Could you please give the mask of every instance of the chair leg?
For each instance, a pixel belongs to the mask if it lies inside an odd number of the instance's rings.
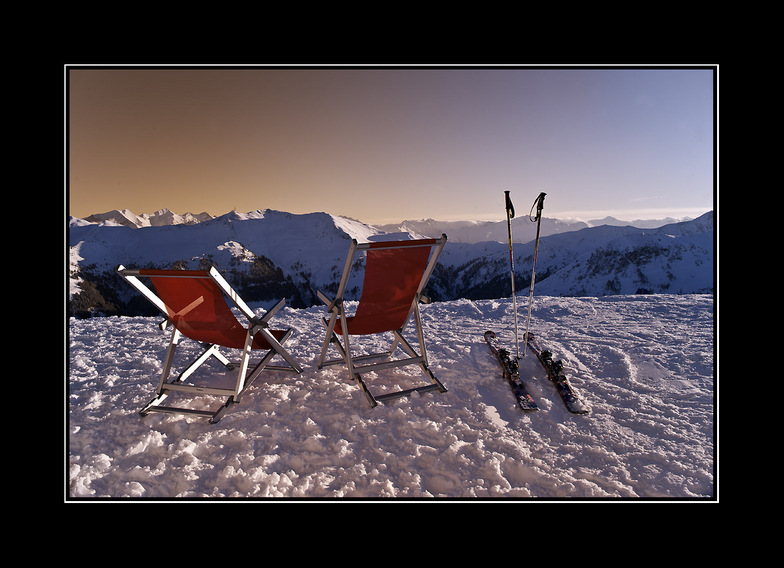
[[[235,386],[233,398],[236,403],[240,402],[241,393],[244,391],[248,367],[252,350],[253,337],[251,328],[248,328],[246,335],[246,339],[242,354],[237,377],[237,381]]]
[[[377,399],[372,394],[362,378],[359,373],[355,373],[354,378],[357,382],[365,395],[371,408],[377,407],[378,403]]]
[[[139,411],[140,415],[145,416],[156,407],[157,407],[169,396],[169,392],[165,389],[171,370],[176,349],[179,343],[180,333],[175,327],[173,329],[168,349],[164,359],[163,368],[160,378],[157,391],[157,395]]]
[[[146,416],[149,412],[154,411],[156,407],[159,407],[164,400],[169,396],[169,391],[164,391],[155,397],[146,404],[138,413],[142,416]]]
[[[288,363],[292,370],[298,373],[302,373],[302,369],[298,362],[283,348],[282,343],[284,341],[290,336],[291,332],[290,329],[282,341],[278,341],[273,334],[268,331],[265,327],[258,331],[267,340],[268,344],[272,347],[272,351],[279,355]]]
[[[432,391],[447,392],[446,388],[430,370],[426,357],[423,334],[418,332],[419,343],[422,348],[422,355],[418,355],[413,347],[402,335],[402,329],[394,332],[392,347],[389,351],[370,355],[365,355],[354,358],[351,354],[345,320],[341,320],[343,331],[343,344],[334,332],[330,333],[330,328],[334,328],[334,322],[321,319],[328,332],[319,362],[319,368],[328,365],[340,363],[345,363],[349,371],[349,376],[358,383],[369,403],[371,408],[376,407],[378,403],[409,395],[416,391],[422,393]],[[361,372],[367,370],[379,370],[408,365],[417,364],[430,381],[430,384],[381,395],[374,395],[362,378]],[[391,358],[398,345],[411,359],[394,360],[373,364],[358,366],[354,363],[380,357]],[[331,341],[340,354],[341,358],[328,361],[323,360],[328,346]],[[420,325],[417,330],[422,330]]]
[[[166,355],[156,396],[138,412],[145,417],[149,412],[187,414],[208,417],[213,424],[218,422],[231,405],[239,403],[242,395],[258,377],[264,369],[270,369],[292,371],[299,373],[303,370],[281,345],[291,336],[292,331],[288,330],[279,341],[268,332],[264,334],[272,348],[267,351],[258,364],[249,372],[252,349],[252,336],[248,333],[239,364],[232,363],[219,350],[219,345],[210,345],[173,380],[169,381],[176,349],[181,336],[178,330],[174,329]],[[214,357],[229,369],[238,371],[234,388],[215,388],[184,383],[185,379],[194,373],[209,357]],[[174,391],[227,397],[225,401],[217,410],[200,410],[162,405]],[[288,367],[280,365],[269,365],[270,360],[276,355],[280,355],[289,363]]]
[[[247,349],[247,360],[243,357],[244,364],[240,363],[240,375],[238,375],[238,385],[236,393],[234,396],[234,401],[239,404],[241,395],[246,391],[266,368],[277,370],[293,371],[301,374],[302,370],[298,363],[282,348],[282,344],[294,333],[289,329],[279,342],[270,333],[268,341],[274,347],[268,351],[250,372],[248,372],[251,350]],[[279,355],[284,358],[290,367],[280,366],[270,366],[269,363],[275,355]],[[280,346],[280,350],[274,349],[276,344]],[[275,340],[275,344],[271,343],[270,339]]]
[[[322,319],[322,322],[325,326],[327,330],[326,333],[318,363],[318,368],[320,369],[324,366],[324,361],[330,342],[333,342],[334,329],[337,317],[335,311],[333,310],[330,316],[329,323],[326,323],[326,319]]]
[[[164,385],[167,381],[170,374],[176,349],[179,343],[180,332],[174,327],[171,337],[169,346],[164,361],[163,368],[160,379],[158,389],[158,393],[161,394]]]
[[[341,305],[340,311],[340,315],[343,340],[343,346],[346,363],[347,364],[350,376],[354,377],[355,373],[351,355],[347,320],[345,312]]]
[[[430,369],[423,340],[420,335],[421,360],[418,364],[423,371],[440,392],[447,392],[446,388],[435,376]],[[413,357],[417,356],[413,347],[402,335],[402,334],[396,331],[395,333],[399,340],[401,346],[407,353]]]

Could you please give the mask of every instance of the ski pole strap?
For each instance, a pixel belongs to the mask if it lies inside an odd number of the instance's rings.
[[[511,200],[510,195],[510,191],[505,189],[505,201],[507,214],[510,219],[515,217],[514,207]]]
[[[543,209],[543,205],[546,194],[545,192],[541,192],[535,200],[529,213],[529,219],[533,222],[538,221],[541,217],[541,213]],[[537,212],[535,217],[531,217],[532,212],[536,206]],[[507,200],[508,198],[508,191],[507,193]]]

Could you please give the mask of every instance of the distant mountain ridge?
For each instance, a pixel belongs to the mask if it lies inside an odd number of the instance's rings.
[[[397,223],[372,225],[381,231],[389,233],[403,232],[425,236],[437,237],[445,233],[449,235],[452,242],[474,243],[494,240],[505,243],[508,239],[506,219],[495,221],[473,221],[469,220],[451,221],[424,219],[422,220],[407,220]],[[109,211],[88,216],[83,220],[92,223],[114,223],[131,228],[185,224],[195,224],[210,220],[216,217],[206,212],[195,214],[188,212],[180,215],[165,208],[150,214],[136,214],[127,209]],[[669,224],[691,220],[690,218],[678,219],[673,218],[624,221],[608,216],[602,219],[591,220],[542,218],[541,236],[544,236],[604,225],[619,226],[630,226],[640,228],[656,228]],[[526,214],[512,219],[513,242],[527,242],[535,238],[535,228]]]
[[[271,210],[259,210],[246,213],[232,212],[198,222],[189,222],[187,216],[159,215],[134,217],[150,225],[137,225],[128,211],[119,212],[129,225],[110,215],[99,222],[71,217],[68,230],[70,265],[70,313],[81,315],[150,313],[145,301],[113,273],[116,266],[195,269],[215,265],[248,302],[267,302],[285,296],[295,308],[318,304],[314,290],[335,291],[351,239],[362,241],[398,238],[419,238],[427,229],[400,225],[377,227],[327,213],[294,214]],[[663,293],[712,293],[714,284],[713,211],[692,221],[670,224],[654,229],[607,225],[566,230],[566,226],[550,225],[555,232],[542,236],[536,269],[536,293],[555,296],[596,296],[644,292]],[[429,295],[436,301],[461,298],[478,299],[505,297],[510,295],[508,243],[505,238],[462,243],[448,231],[449,240],[430,282]],[[517,293],[528,287],[533,259],[533,242],[514,245]],[[358,299],[361,288],[361,271],[349,280],[348,298]],[[522,222],[514,227],[519,234],[528,229]],[[526,215],[518,220],[535,226]]]
[[[164,208],[151,214],[145,214],[137,215],[127,209],[118,210],[114,210],[104,213],[90,215],[83,220],[93,223],[100,223],[113,222],[127,227],[136,228],[155,226],[161,226],[183,224],[196,224],[214,218],[211,214],[205,212],[198,214],[187,213],[180,215]]]
[[[554,296],[596,296],[643,293],[712,293],[714,285],[714,212],[708,212],[695,220],[667,225],[654,229],[606,225],[546,236],[541,238],[536,267],[535,293]],[[445,297],[467,297],[473,299],[486,299],[510,295],[508,244],[495,242],[473,244],[455,243],[445,249],[437,271],[441,283],[447,287],[442,293]],[[533,266],[534,242],[514,246],[516,290],[528,290]]]

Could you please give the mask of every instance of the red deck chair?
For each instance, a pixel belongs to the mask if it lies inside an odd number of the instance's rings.
[[[328,306],[329,318],[321,319],[327,330],[318,364],[319,368],[336,363],[346,363],[351,377],[357,381],[373,408],[380,402],[414,393],[436,390],[446,392],[444,385],[434,376],[429,367],[418,303],[425,299],[422,293],[436,264],[447,239],[446,234],[437,239],[363,243],[352,241],[336,296],[332,301],[319,290],[318,297]],[[429,380],[431,384],[375,396],[371,393],[360,373],[412,364],[418,364]],[[343,300],[355,255],[366,250],[366,257],[363,287],[359,304],[353,316],[347,316]],[[353,356],[348,337],[384,333],[391,332],[393,337],[391,348],[383,353]],[[414,320],[420,351],[419,355],[403,335],[403,331],[412,314]],[[340,352],[341,359],[324,360],[330,343]],[[408,357],[402,359],[392,359],[399,345]],[[358,365],[362,361],[381,357],[388,359],[374,364]]]
[[[157,307],[166,317],[162,327],[172,324],[173,330],[158,387],[157,395],[139,413],[143,415],[152,412],[190,414],[210,417],[210,423],[216,423],[231,405],[240,402],[241,395],[266,368],[301,372],[301,367],[282,346],[291,334],[291,330],[270,330],[267,323],[285,304],[285,299],[280,301],[262,317],[258,318],[214,267],[207,270],[175,270],[127,269],[121,265],[117,269],[118,273]],[[191,374],[210,357],[214,357],[229,369],[239,368],[234,388],[213,388],[183,383]],[[162,405],[172,392],[187,392],[227,397],[225,403],[216,411],[167,406]],[[206,349],[175,378],[169,382],[175,353],[182,335],[202,344]],[[232,363],[218,350],[222,347],[242,350],[240,363]],[[249,373],[252,350],[268,351]],[[242,325],[227,302],[227,297],[249,321],[247,327]],[[269,361],[277,354],[287,362],[288,366],[270,365]],[[148,277],[152,284],[152,289],[139,279]]]

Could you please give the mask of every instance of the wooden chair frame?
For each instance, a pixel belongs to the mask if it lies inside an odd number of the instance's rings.
[[[116,269],[120,275],[162,312],[166,318],[161,324],[162,330],[172,324],[173,330],[164,361],[156,396],[139,411],[142,416],[152,412],[184,414],[209,417],[211,423],[217,423],[232,404],[239,403],[242,395],[253,383],[264,370],[282,370],[300,373],[302,369],[299,363],[283,348],[283,343],[292,335],[292,330],[274,331],[269,330],[269,321],[285,304],[285,298],[281,300],[261,317],[257,318],[250,308],[213,266],[206,271],[155,270],[147,269],[128,269],[121,265]],[[215,343],[208,343],[195,339],[204,346],[204,351],[181,371],[176,377],[170,380],[176,350],[183,336],[188,337],[176,324],[177,316],[187,318],[187,312],[204,299],[197,300],[177,313],[162,300],[153,290],[139,279],[143,277],[156,278],[191,278],[208,279],[214,282],[222,294],[224,302],[228,298],[247,320],[247,328],[239,362],[231,362],[219,349],[226,346]],[[184,382],[212,356],[230,370],[237,369],[237,377],[233,388],[206,387]],[[205,410],[168,406],[161,404],[174,392],[182,392],[226,397],[225,402],[216,410]],[[267,352],[255,366],[249,370],[252,350],[261,348],[253,346],[258,334],[269,347]],[[287,365],[271,365],[270,361],[277,354],[286,361]]]
[[[321,291],[317,292],[318,297],[326,304],[329,317],[322,320],[326,333],[318,363],[319,369],[329,365],[346,363],[351,379],[356,380],[366,397],[371,407],[375,407],[378,403],[412,394],[432,391],[447,392],[446,388],[430,370],[422,325],[419,303],[430,301],[422,294],[447,240],[446,234],[437,239],[362,243],[352,240],[342,276],[334,299],[330,299]],[[353,356],[350,341],[349,320],[344,305],[344,296],[356,255],[364,251],[402,249],[412,247],[431,247],[430,256],[415,293],[410,299],[410,308],[402,326],[398,328],[386,330],[394,335],[390,349],[383,352],[358,356]],[[408,365],[417,364],[429,380],[430,384],[379,395],[373,395],[362,377],[363,373]],[[404,329],[413,316],[416,331],[419,353],[415,349],[403,335]],[[334,345],[340,355],[339,359],[325,360],[329,344]],[[392,359],[398,346],[404,351],[406,357],[402,359]],[[382,357],[387,360],[376,363],[360,364],[372,359]],[[339,322],[340,336],[335,332]],[[365,286],[369,285],[366,277]]]

